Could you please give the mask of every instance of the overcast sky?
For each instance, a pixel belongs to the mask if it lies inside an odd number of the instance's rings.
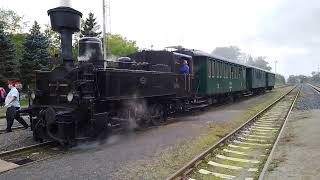
[[[152,44],[154,49],[162,49],[167,46],[177,45],[181,45],[185,47],[203,50],[210,53],[215,47],[236,45],[240,47],[244,52],[249,53],[253,56],[266,56],[274,72],[274,61],[277,60],[277,72],[287,76],[291,74],[302,74],[309,75],[313,71],[317,71],[320,64],[318,53],[320,50],[320,25],[319,21],[320,15],[320,2],[315,0],[196,0],[111,0],[111,32],[120,34],[132,40],[136,40],[139,48],[150,48]],[[24,16],[25,20],[32,22],[36,20],[42,24],[49,24],[49,19],[47,15],[47,10],[61,4],[60,0],[0,0],[0,5],[2,8],[11,9]],[[83,12],[85,18],[91,10],[102,24],[102,0],[72,0],[71,3],[73,8]]]

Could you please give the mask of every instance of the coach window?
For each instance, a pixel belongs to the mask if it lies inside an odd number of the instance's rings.
[[[219,78],[219,68],[218,67],[219,63],[218,62],[214,63],[216,64],[215,67],[216,65],[215,69],[216,67],[216,78]]]
[[[238,79],[238,67],[235,67],[235,79]]]
[[[229,64],[225,64],[225,69],[224,67],[225,71],[225,78],[228,78],[228,70]]]
[[[237,67],[237,72],[236,75],[238,80],[240,76],[239,74],[240,70],[239,72],[239,67]]]
[[[230,77],[229,76],[229,70],[230,64],[226,64],[226,72],[227,70],[226,74],[226,78]]]
[[[224,67],[225,69],[224,65],[225,65],[222,61],[221,63],[221,67],[222,71],[221,78],[224,78],[225,76],[225,70]]]
[[[214,67],[214,72],[216,78],[217,76],[217,62],[215,60]]]
[[[229,78],[230,74],[229,76],[230,72],[230,64],[228,64],[228,66],[226,70],[227,72],[227,78]]]
[[[219,78],[221,78],[222,72],[222,68],[221,70],[222,66],[220,61],[218,64],[219,74]]]
[[[234,79],[234,72],[235,68],[233,67],[231,67],[231,79]]]
[[[225,63],[223,63],[223,77],[226,78],[227,74],[227,64]]]
[[[211,62],[212,61],[208,60],[207,68],[208,72],[206,73],[208,73],[208,77],[211,78]]]
[[[220,62],[218,62],[217,65],[218,74],[218,78],[221,78],[221,71]]]
[[[220,67],[219,65],[220,73],[220,78],[223,78],[223,74],[224,70],[223,68],[223,64],[224,63],[220,62]]]
[[[222,76],[222,65],[220,61],[218,65],[220,66],[218,66],[219,70],[219,78],[223,77]]]
[[[212,61],[212,67],[211,65],[212,70],[211,68],[212,73],[211,71],[212,75],[211,73],[213,79],[215,77],[214,72],[215,74],[215,66],[214,68],[215,64],[215,61]]]
[[[228,64],[224,63],[224,69],[223,67],[224,71],[224,78],[227,78],[228,70],[227,72]]]
[[[225,65],[222,61],[221,63],[222,75],[221,73],[222,78],[225,78]]]
[[[231,68],[231,78],[234,79],[234,77],[235,67],[233,65]]]

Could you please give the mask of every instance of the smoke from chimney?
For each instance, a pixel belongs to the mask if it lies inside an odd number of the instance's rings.
[[[71,0],[60,0],[60,6],[67,7],[71,7],[72,5]]]

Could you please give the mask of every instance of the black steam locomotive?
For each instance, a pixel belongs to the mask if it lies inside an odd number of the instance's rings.
[[[36,71],[36,88],[31,96],[33,102],[29,109],[34,139],[38,141],[49,139],[56,141],[64,145],[72,145],[81,139],[87,139],[96,138],[117,129],[130,129],[152,125],[158,125],[165,120],[168,114],[180,111],[186,111],[198,108],[203,108],[219,100],[248,91],[246,80],[246,66],[229,62],[224,60],[189,50],[165,51],[144,51],[110,62],[104,60],[102,56],[102,44],[98,38],[90,37],[84,37],[79,40],[79,59],[76,65],[72,58],[72,33],[79,31],[81,13],[69,7],[60,7],[48,10],[51,20],[51,25],[54,30],[60,33],[63,64],[51,71]],[[225,70],[225,76],[231,79],[224,78],[226,85],[225,91],[207,91],[203,88],[209,88],[207,78],[208,69],[205,62],[210,59],[230,65],[229,75]],[[179,74],[179,68],[183,60],[187,60],[190,66],[190,74]],[[220,74],[212,75],[213,71],[210,70],[210,78],[213,82],[213,77],[221,78],[221,82],[215,80],[218,89],[224,85]],[[265,84],[256,88],[260,89],[273,88],[272,84],[265,82]],[[233,87],[232,82],[239,80],[239,87]],[[205,61],[199,60],[201,56]],[[267,82],[267,76],[263,76]]]

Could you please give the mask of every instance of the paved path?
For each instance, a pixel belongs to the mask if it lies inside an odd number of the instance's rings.
[[[297,104],[297,106],[292,113],[288,121],[275,152],[271,164],[269,165],[267,173],[264,179],[271,180],[283,180],[287,179],[300,180],[318,180],[320,176],[320,95],[316,94],[309,86],[304,86],[303,90]]]

